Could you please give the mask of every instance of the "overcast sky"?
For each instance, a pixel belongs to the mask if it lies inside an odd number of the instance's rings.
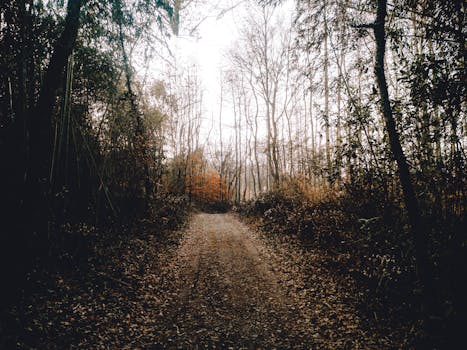
[[[204,90],[203,97],[203,101],[205,113],[202,133],[205,135],[211,130],[211,119],[213,114],[217,121],[219,113],[221,68],[225,65],[225,53],[232,46],[239,36],[239,30],[245,10],[246,1],[220,1],[212,0],[207,3],[205,9],[210,15],[189,23],[197,27],[196,34],[191,36],[187,35],[182,35],[176,40],[178,48],[178,55],[190,62],[196,63],[199,67],[199,74]],[[229,106],[224,101],[223,116],[223,123],[226,129],[233,124],[232,117]],[[215,137],[217,131],[212,130],[210,136]],[[223,10],[235,7],[227,12]]]
[[[202,134],[206,135],[211,131],[211,137],[215,138],[218,130],[211,129],[211,118],[213,114],[217,128],[217,119],[219,115],[220,87],[221,68],[227,66],[225,54],[235,43],[238,38],[246,16],[249,0],[208,0],[204,6],[196,8],[200,12],[195,15],[196,19],[190,21],[188,27],[197,27],[196,34],[190,35],[183,33],[175,41],[177,55],[187,62],[196,63],[200,69],[199,73],[204,89],[203,99],[205,113]],[[233,123],[231,107],[228,102],[224,100],[222,115],[222,121],[225,130],[224,135],[229,135],[229,128]],[[290,14],[293,9],[293,1],[285,1],[284,7],[279,11]]]
[[[210,119],[214,113],[217,118],[219,111],[220,81],[221,67],[223,63],[223,54],[231,44],[238,36],[237,28],[233,20],[232,14],[228,13],[219,19],[213,18],[207,18],[199,27],[199,38],[182,37],[178,39],[179,54],[184,57],[190,62],[196,63],[200,69],[199,73],[203,88],[203,103],[205,112],[203,126],[203,133],[206,133],[208,128],[210,128]]]
[[[170,38],[168,46],[176,60],[177,67],[195,64],[199,69],[198,73],[203,89],[203,122],[201,128],[201,139],[203,143],[207,141],[212,145],[219,141],[218,121],[220,105],[221,69],[228,67],[226,52],[233,47],[238,39],[248,13],[248,5],[255,4],[255,0],[203,0],[196,0],[192,3],[194,8],[182,13],[180,36]],[[160,57],[152,60],[148,66],[141,55],[137,55],[134,63],[140,77],[146,74],[148,78],[157,80],[164,79],[166,69]],[[222,116],[223,134],[224,141],[228,142],[233,133],[233,108],[226,97],[223,102]],[[281,16],[290,17],[294,8],[294,0],[285,0],[280,8],[275,11]],[[161,53],[162,57],[168,53]],[[224,96],[229,93],[225,91]],[[214,117],[214,128],[212,121]]]

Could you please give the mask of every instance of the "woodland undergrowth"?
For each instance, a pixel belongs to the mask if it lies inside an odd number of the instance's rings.
[[[186,223],[190,212],[189,201],[185,197],[167,196],[159,201],[155,201],[145,217],[139,216],[130,220],[107,222],[103,226],[84,222],[55,224],[50,234],[47,256],[38,256],[32,266],[25,279],[18,287],[15,295],[0,311],[0,349],[50,348],[59,349],[68,348],[70,344],[80,344],[85,348],[95,348],[109,343],[110,339],[99,339],[99,327],[130,327],[131,321],[154,322],[150,319],[138,320],[133,317],[144,304],[139,298],[141,293],[137,292],[148,278],[153,278],[153,271],[158,271],[158,258],[160,254],[168,254],[176,248],[180,234],[178,229]],[[126,322],[114,323],[108,315],[112,315]],[[132,333],[115,328],[115,333],[128,335]],[[131,319],[121,315],[126,309]],[[139,326],[143,334],[149,327]],[[116,340],[111,340],[115,345],[120,343]]]
[[[381,335],[398,333],[399,344],[409,344],[415,348],[448,348],[455,346],[457,339],[453,336],[463,312],[458,307],[466,297],[458,297],[466,287],[456,277],[463,268],[461,255],[452,251],[452,246],[446,243],[448,237],[455,236],[461,228],[463,218],[459,216],[457,224],[439,222],[441,218],[424,215],[425,228],[431,230],[430,255],[433,266],[433,281],[436,291],[434,296],[432,314],[424,318],[420,298],[421,290],[417,278],[413,242],[409,234],[407,220],[398,194],[385,191],[365,181],[357,181],[339,191],[329,187],[316,189],[297,180],[289,180],[285,185],[236,207],[242,217],[268,235],[291,235],[297,237],[305,249],[317,249],[323,252],[323,265],[336,276],[351,277],[358,286],[358,307],[369,328],[378,330]]]

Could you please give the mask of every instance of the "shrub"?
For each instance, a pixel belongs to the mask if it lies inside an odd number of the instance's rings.
[[[413,250],[410,237],[407,232],[402,210],[399,203],[377,186],[371,186],[364,181],[355,183],[344,191],[339,192],[331,188],[319,190],[298,185],[290,180],[284,186],[260,196],[241,205],[238,210],[242,215],[257,220],[264,231],[279,234],[294,234],[300,236],[307,244],[329,252],[334,257],[334,261],[329,261],[330,267],[338,270],[345,274],[351,274],[364,285],[369,295],[376,296],[378,300],[391,300],[396,304],[410,303],[415,279],[414,271]]]

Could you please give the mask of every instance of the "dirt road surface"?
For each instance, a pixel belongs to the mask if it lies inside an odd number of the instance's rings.
[[[174,297],[161,312],[165,319],[167,327],[159,344],[160,347],[184,348],[279,349],[289,348],[306,349],[324,348],[341,349],[375,348],[376,343],[360,327],[360,321],[351,305],[346,303],[347,291],[341,289],[331,276],[319,268],[319,258],[316,262],[316,271],[306,271],[298,260],[305,258],[303,252],[295,251],[289,247],[286,251],[279,246],[273,247],[242,223],[232,214],[201,214],[195,215],[181,242],[180,246],[168,267],[170,271]],[[306,258],[313,258],[313,253]]]

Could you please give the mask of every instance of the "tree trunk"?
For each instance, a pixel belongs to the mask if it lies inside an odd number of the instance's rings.
[[[0,157],[2,161],[2,171],[0,175],[0,211],[2,215],[2,233],[0,237],[0,273],[6,282],[0,293],[0,309],[4,303],[11,302],[10,297],[17,297],[16,288],[27,270],[33,257],[31,253],[36,247],[31,241],[31,231],[34,226],[31,221],[32,210],[36,208],[29,199],[32,194],[25,185],[25,179],[29,185],[30,179],[28,156],[30,145],[28,141],[28,118],[33,96],[28,96],[34,83],[29,73],[35,68],[30,67],[33,59],[30,47],[33,39],[31,33],[32,24],[31,15],[26,8],[26,1],[18,1],[13,6],[3,9],[0,24],[3,29],[3,41],[19,46],[15,59],[16,66],[6,76],[2,74],[6,79],[7,106],[0,122]],[[14,33],[18,24],[19,30],[19,39]]]
[[[173,7],[173,15],[171,16],[170,23],[172,31],[175,36],[179,36],[180,18],[180,13],[182,0],[174,0]]]
[[[27,175],[27,180],[30,197],[25,209],[27,214],[33,215],[30,221],[31,233],[39,238],[44,245],[48,230],[49,208],[48,198],[50,193],[50,167],[52,152],[52,118],[57,92],[63,80],[63,73],[69,57],[75,45],[79,27],[79,19],[82,2],[81,0],[68,0],[67,13],[63,32],[56,43],[42,84],[37,104],[30,114],[30,125],[29,129],[30,143],[30,170]]]
[[[387,12],[387,0],[378,0],[377,14],[373,27],[376,43],[375,70],[375,74],[380,94],[381,106],[385,121],[391,149],[394,157],[397,163],[399,176],[403,192],[405,204],[412,233],[414,238],[416,257],[417,271],[425,293],[429,292],[431,287],[431,270],[428,255],[428,239],[427,235],[422,228],[420,212],[417,200],[411,179],[408,164],[401,145],[399,136],[393,114],[389,97],[384,65],[384,60],[386,40],[385,24],[385,20]]]
[[[342,89],[344,81],[343,70],[345,59],[346,36],[345,25],[345,18],[346,14],[345,6],[342,5],[340,9],[339,16],[340,27],[341,27],[339,34],[340,47],[339,50],[338,71],[337,92],[337,110],[336,133],[336,146],[340,155],[337,158],[336,165],[337,181],[340,185],[341,181],[341,168],[343,164],[341,155],[342,149],[341,150],[342,142],[341,122],[342,120]]]
[[[327,172],[328,176],[332,173],[331,155],[330,146],[330,126],[329,103],[329,68],[328,45],[328,32],[326,12],[326,2],[325,0],[323,9],[324,13],[324,23],[325,27],[324,32],[324,78],[325,108],[324,114],[325,130],[325,148]]]
[[[144,184],[144,194],[142,197],[138,192],[137,196],[145,199],[144,207],[146,211],[147,207],[152,190],[148,160],[148,156],[147,143],[142,116],[137,104],[136,97],[132,87],[132,72],[128,56],[125,47],[123,28],[123,17],[121,1],[118,0],[116,4],[117,8],[117,19],[119,31],[119,39],[120,47],[122,52],[128,97],[130,101],[131,110],[136,122],[136,125],[134,145],[136,153],[136,165],[138,168],[142,165],[144,179],[136,177],[136,186],[139,193],[141,185]]]
[[[314,179],[313,180],[313,185],[316,185],[316,179],[313,166],[316,162],[316,156],[315,135],[315,131],[313,111],[313,79],[311,75],[310,77],[310,81],[309,102],[309,112],[310,126],[311,148],[311,161],[309,161],[307,165],[309,170],[308,170],[310,178]]]
[[[254,154],[257,179],[258,186],[257,187],[257,194],[255,191],[255,195],[262,192],[261,176],[260,169],[260,165],[258,155],[258,116],[259,106],[258,97],[252,82],[252,77],[250,74],[249,83],[254,98],[255,104],[254,127],[254,132],[252,129],[252,132],[254,136]]]
[[[278,88],[278,83],[277,79],[274,83],[274,89],[272,97],[271,106],[271,118],[273,134],[272,137],[272,159],[274,167],[273,172],[274,188],[277,188],[279,184],[279,176],[280,172],[279,167],[279,162],[278,155],[279,157],[278,142],[278,131],[276,115],[277,92]]]
[[[220,202],[224,202],[223,193],[223,185],[224,173],[223,150],[222,129],[222,121],[223,99],[223,94],[222,75],[221,77],[220,96],[219,113],[219,117],[218,121],[219,123],[220,155],[219,181],[219,194]]]

